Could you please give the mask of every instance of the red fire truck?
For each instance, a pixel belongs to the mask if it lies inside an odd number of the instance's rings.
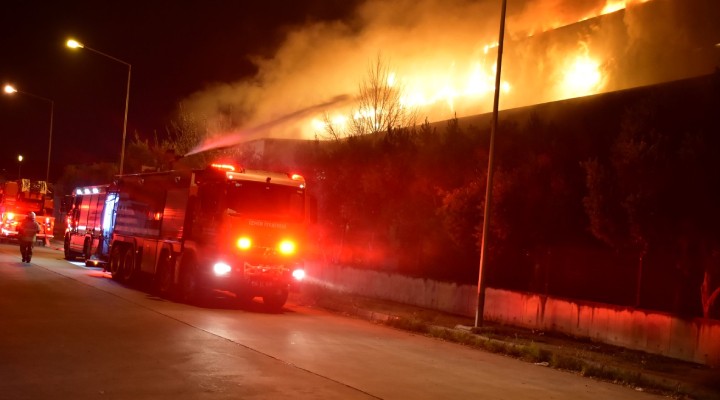
[[[214,289],[231,292],[244,302],[260,296],[267,307],[279,310],[285,303],[289,293],[304,276],[302,253],[307,220],[305,182],[301,176],[238,168],[228,165],[214,165],[205,169],[145,173],[118,176],[113,184],[103,189],[97,187],[97,197],[92,196],[93,188],[81,188],[83,194],[75,199],[80,211],[71,211],[70,224],[77,227],[77,235],[72,234],[66,241],[66,255],[73,257],[84,252],[88,260],[96,258],[107,263],[106,268],[116,280],[126,283],[149,277],[163,296],[176,295],[185,301],[196,301]],[[87,220],[91,220],[90,213],[100,217],[100,221],[82,225],[84,203],[96,211],[87,213]]]
[[[46,181],[33,181],[29,179],[20,179],[0,183],[0,199],[1,223],[0,240],[17,239],[18,233],[17,228],[30,212],[34,212],[41,229],[37,236],[37,241],[44,245],[55,236],[53,232],[55,219],[53,215],[54,205],[52,192]]]

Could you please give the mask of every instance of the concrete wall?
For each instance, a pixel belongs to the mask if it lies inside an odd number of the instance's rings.
[[[578,302],[526,293],[513,292],[504,290],[487,289],[485,316],[487,320],[535,329],[566,333],[574,336],[591,338],[596,341],[712,366],[720,366],[720,321],[701,319],[684,320],[668,314],[647,311],[588,302]]]
[[[533,294],[487,288],[484,318],[489,321],[535,329],[565,333],[573,336],[590,338],[596,341],[712,366],[720,366],[720,321],[703,319],[684,320],[667,314],[588,302],[572,301]],[[459,285],[386,273],[377,271],[313,264],[307,264],[308,283],[323,286],[333,290],[389,300],[466,316],[474,317],[477,298],[476,285]]]

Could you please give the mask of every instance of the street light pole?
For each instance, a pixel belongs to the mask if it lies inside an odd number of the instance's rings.
[[[50,103],[50,119],[49,128],[48,151],[46,173],[46,182],[49,182],[49,175],[51,155],[52,141],[53,128],[54,112],[54,101],[48,98],[34,94],[29,92],[23,91],[17,89],[11,85],[5,85],[4,89],[5,93],[11,94],[15,93],[19,93],[33,97]],[[19,161],[22,161],[22,156],[19,156]]]
[[[21,163],[23,159],[23,157],[22,155],[18,155],[18,180],[22,179],[21,178]]]
[[[503,0],[502,2],[498,48],[494,98],[492,123],[489,148],[488,171],[487,176],[485,202],[483,221],[481,245],[478,282],[478,294],[475,321],[475,327],[482,326],[484,320],[485,292],[486,287],[484,276],[487,254],[487,239],[489,228],[494,170],[494,147],[498,121],[499,98],[500,88],[505,25],[506,5],[507,1]]]
[[[128,70],[126,92],[124,116],[123,125],[122,140],[120,161],[119,170],[119,174],[123,175],[124,160],[127,125],[128,112],[130,88],[132,65],[124,61],[100,51],[89,47],[81,43],[71,39],[66,42],[66,45],[71,48],[80,48],[85,49],[110,59],[127,66]]]

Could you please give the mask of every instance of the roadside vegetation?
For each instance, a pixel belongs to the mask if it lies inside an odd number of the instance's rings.
[[[501,115],[497,140],[496,173],[486,278],[491,287],[668,312],[684,317],[720,318],[720,235],[715,228],[720,220],[720,136],[720,122],[713,113],[720,105],[720,73],[694,80],[538,106]],[[385,131],[299,145],[294,162],[303,170],[317,200],[319,223],[313,237],[317,244],[315,256],[325,262],[425,278],[469,284],[477,283],[479,230],[484,202],[489,126],[487,118],[471,118],[407,127],[390,127]]]

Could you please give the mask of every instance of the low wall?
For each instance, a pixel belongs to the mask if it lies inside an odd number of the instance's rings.
[[[681,319],[668,314],[588,302],[571,301],[532,294],[493,289],[487,290],[484,316],[486,320],[540,330],[560,332],[579,337],[587,337],[595,341],[712,366],[720,366],[720,321],[701,319]]]
[[[488,288],[486,292],[484,316],[485,320],[533,329],[559,332],[579,337],[584,337],[605,343],[716,367],[720,366],[720,321],[703,319],[684,320],[667,314],[590,302],[572,301],[533,294]],[[474,317],[477,298],[477,287],[473,285],[460,285],[374,271],[309,263],[306,267],[309,283],[319,285],[336,291],[389,300],[466,316]]]

